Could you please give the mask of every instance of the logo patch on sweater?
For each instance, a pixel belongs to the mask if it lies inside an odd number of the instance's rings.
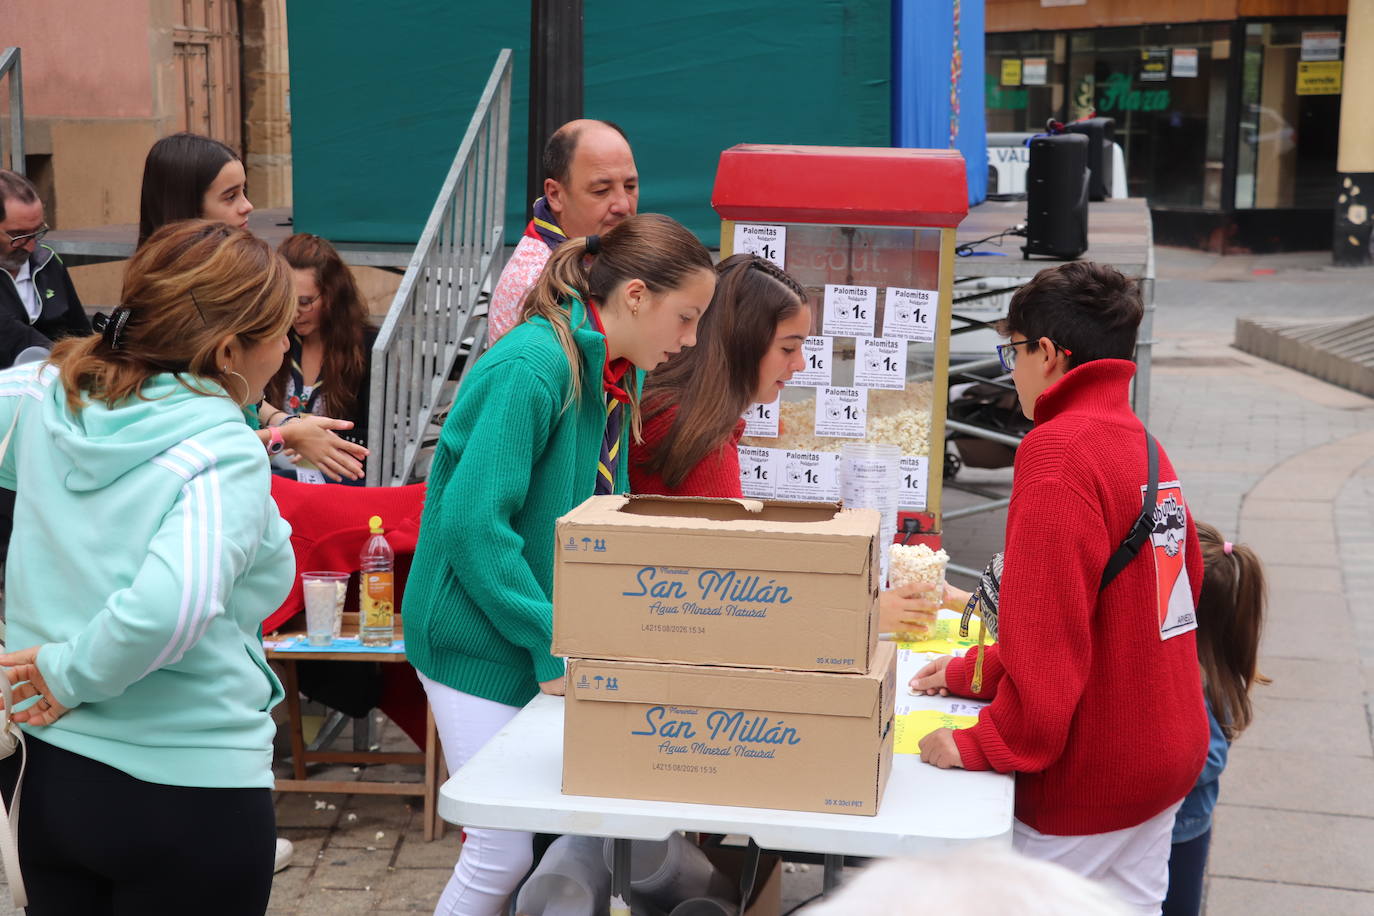
[[[1155,569],[1157,608],[1162,641],[1196,629],[1197,623],[1191,588],[1185,563],[1187,522],[1187,507],[1178,481],[1160,482],[1153,514],[1154,525],[1150,539],[1150,553]]]

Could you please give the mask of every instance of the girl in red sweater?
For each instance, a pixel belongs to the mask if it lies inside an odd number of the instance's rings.
[[[738,444],[746,424],[741,416],[751,403],[772,403],[795,372],[805,367],[801,346],[812,327],[812,314],[804,289],[790,275],[772,263],[749,253],[727,258],[717,266],[718,280],[712,304],[700,322],[696,345],[682,352],[650,375],[644,385],[642,440],[632,444],[629,474],[633,493],[725,498],[742,498]],[[928,611],[917,584],[881,592],[880,629],[888,631],[910,628],[919,612]]]
[[[664,495],[739,498],[742,494],[737,446],[745,425],[741,416],[752,402],[773,402],[794,373],[804,367],[802,344],[811,329],[812,315],[804,289],[790,275],[767,260],[747,253],[727,258],[717,266],[718,280],[713,301],[700,322],[696,345],[681,352],[649,376],[644,385],[642,440],[632,446],[629,472],[632,492]]]

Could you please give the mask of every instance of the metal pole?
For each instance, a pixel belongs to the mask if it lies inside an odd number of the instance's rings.
[[[10,122],[11,134],[10,159],[10,169],[22,175],[25,174],[24,120],[21,57],[21,48],[13,47],[6,50],[6,57],[12,60],[9,67]]]
[[[823,860],[823,892],[826,896],[839,885],[842,879],[845,857],[837,854],[825,854]]]
[[[564,123],[582,116],[584,92],[583,15],[583,0],[531,0],[530,102],[527,144],[527,206],[542,195],[544,178],[541,165],[543,147],[551,134]]]
[[[631,841],[623,838],[613,838],[611,888],[612,901],[610,911],[613,916],[628,916],[631,897]]]

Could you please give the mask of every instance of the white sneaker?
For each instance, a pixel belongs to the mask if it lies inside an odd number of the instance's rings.
[[[273,872],[279,872],[289,865],[294,852],[294,845],[290,840],[279,837],[276,840],[276,847]]]

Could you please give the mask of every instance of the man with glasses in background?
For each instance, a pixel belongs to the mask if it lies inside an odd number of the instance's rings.
[[[91,334],[91,326],[64,265],[52,249],[40,243],[49,230],[45,220],[44,207],[33,184],[17,172],[0,169],[0,265],[7,276],[0,280],[0,368],[7,368],[20,359],[41,358],[56,340],[64,337]]]

